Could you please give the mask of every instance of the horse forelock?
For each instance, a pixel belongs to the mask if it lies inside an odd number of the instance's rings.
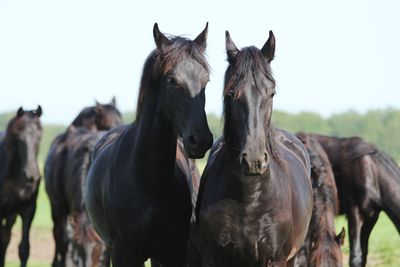
[[[173,70],[176,65],[186,57],[198,62],[207,72],[211,71],[205,56],[204,49],[194,41],[180,36],[177,36],[170,39],[171,44],[165,47],[162,51],[158,49],[153,50],[146,60],[143,68],[139,91],[139,95],[137,105],[136,118],[138,119],[143,107],[144,100],[151,89],[155,89],[158,85],[162,76],[164,76]]]
[[[233,96],[236,97],[240,96],[240,91],[244,89],[243,86],[246,76],[252,75],[253,78],[257,80],[260,79],[260,76],[264,76],[275,85],[275,79],[273,78],[271,69],[269,65],[259,49],[253,46],[252,46],[241,49],[232,63],[230,63],[225,74],[225,82],[223,94],[224,98]]]

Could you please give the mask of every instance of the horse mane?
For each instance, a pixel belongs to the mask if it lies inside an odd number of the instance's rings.
[[[271,68],[267,63],[260,50],[254,46],[252,46],[241,49],[234,61],[230,63],[225,73],[225,78],[223,94],[223,100],[224,106],[223,110],[224,124],[224,136],[226,137],[229,130],[230,112],[231,106],[230,108],[231,99],[233,98],[238,99],[243,89],[243,82],[247,74],[251,72],[252,76],[256,82],[260,79],[260,75],[263,75],[275,85],[276,83],[271,73]],[[275,133],[270,121],[267,121],[265,126],[267,130],[267,151],[281,166],[284,162],[281,159],[275,141]]]
[[[310,256],[310,262],[318,266],[318,262],[328,260],[326,255],[330,254],[332,248],[331,244],[336,243],[335,236],[334,218],[339,209],[338,196],[334,178],[330,163],[323,149],[317,141],[307,136],[307,142],[306,147],[309,153],[312,166],[315,174],[311,176],[314,197],[313,204],[313,211],[309,229],[311,244],[314,243],[314,247],[319,249],[313,251]]]
[[[83,123],[85,119],[92,118],[96,118],[95,106],[91,106],[83,109],[73,121],[71,124],[71,125],[75,127],[79,127],[83,126]]]
[[[170,39],[171,44],[164,48],[162,51],[158,49],[154,49],[150,54],[146,60],[143,68],[139,91],[136,114],[136,120],[140,119],[141,112],[143,108],[144,99],[145,99],[150,90],[157,90],[161,77],[165,75],[172,70],[175,65],[185,56],[189,57],[198,62],[209,72],[209,66],[206,60],[203,48],[195,42],[189,39],[179,36],[175,36]]]

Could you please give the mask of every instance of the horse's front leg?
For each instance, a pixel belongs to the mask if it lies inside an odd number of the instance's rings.
[[[358,206],[351,206],[349,215],[347,213],[349,231],[350,253],[349,263],[351,267],[365,267],[367,259],[368,249],[368,242],[370,234],[373,228],[376,223],[379,216],[379,212],[375,212],[371,215],[366,218]]]
[[[16,215],[11,215],[7,217],[0,217],[1,218],[0,235],[0,266],[3,267],[5,263],[5,260],[6,252],[11,236],[11,230],[16,220]]]
[[[21,263],[21,267],[25,267],[27,265],[27,261],[29,256],[30,248],[29,239],[29,235],[31,226],[34,216],[36,209],[36,198],[35,200],[31,202],[31,204],[22,211],[20,215],[21,215],[22,223],[22,236],[21,241],[19,247],[19,256]]]

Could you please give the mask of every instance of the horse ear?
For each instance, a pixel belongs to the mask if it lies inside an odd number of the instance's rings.
[[[115,108],[116,106],[116,98],[114,95],[110,103],[110,105],[114,106]]]
[[[96,101],[96,105],[94,109],[95,113],[99,115],[102,115],[104,112],[104,108],[100,103]]]
[[[36,111],[35,110],[35,114],[38,118],[39,117],[42,115],[42,108],[39,104],[38,107]]]
[[[275,46],[276,40],[275,42],[275,37],[272,31],[269,31],[269,37],[267,41],[261,50],[261,52],[265,58],[266,58],[269,63],[274,59],[275,50]]]
[[[226,31],[226,39],[225,37],[226,45],[226,50],[229,64],[230,63],[232,63],[235,59],[239,51],[236,46],[232,40],[228,31]]]
[[[344,243],[345,234],[345,230],[343,226],[342,229],[340,233],[335,237],[335,241],[337,242],[339,246],[342,246]]]
[[[166,48],[171,43],[169,39],[162,33],[160,31],[157,23],[155,23],[153,29],[153,35],[156,45],[159,50],[162,50]]]
[[[208,22],[207,22],[205,27],[203,31],[195,38],[194,42],[196,42],[204,51],[206,48],[206,44],[208,33]]]
[[[17,117],[20,117],[24,115],[25,111],[23,110],[22,106],[18,109],[17,113]]]

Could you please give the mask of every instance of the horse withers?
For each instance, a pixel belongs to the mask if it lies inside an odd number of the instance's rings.
[[[188,158],[201,158],[212,145],[212,136],[207,123],[205,111],[205,88],[209,80],[208,65],[204,55],[208,28],[207,26],[193,41],[182,37],[174,37],[170,39],[160,32],[156,23],[152,31],[157,48],[149,56],[144,65],[141,81],[135,122],[112,130],[101,140],[94,150],[93,161],[88,174],[85,188],[87,208],[91,220],[97,232],[111,249],[112,262],[114,267],[131,266],[143,266],[144,261],[151,257],[153,263],[168,267],[186,266],[186,255],[192,207],[189,183],[191,173]],[[185,154],[177,160],[177,138],[182,138]]]
[[[18,215],[22,218],[22,236],[19,248],[19,257],[21,262],[21,266],[26,266],[29,255],[30,246],[29,243],[29,234],[32,222],[36,209],[36,201],[41,178],[37,158],[40,142],[42,135],[42,128],[40,120],[42,113],[42,109],[39,105],[36,110],[24,111],[22,107],[18,109],[16,116],[12,118],[7,127],[5,134],[0,137],[0,223],[0,267],[4,266],[6,250],[10,240],[12,226],[13,226]]]
[[[224,134],[213,147],[201,179],[196,211],[199,244],[202,266],[261,266],[292,266],[293,258],[302,245],[306,235],[312,212],[312,192],[310,180],[310,166],[307,152],[302,143],[293,135],[271,126],[272,99],[275,94],[275,81],[272,77],[270,63],[274,57],[275,45],[275,38],[272,32],[261,50],[253,46],[238,50],[226,31],[226,47],[229,65],[225,75],[224,102]]]

